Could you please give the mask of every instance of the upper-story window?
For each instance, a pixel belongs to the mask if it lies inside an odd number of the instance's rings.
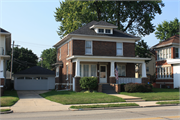
[[[68,65],[66,65],[66,80],[68,80]]]
[[[110,34],[111,32],[111,30],[110,29],[106,29],[105,32]]]
[[[163,48],[165,49],[161,49],[157,51],[157,60],[164,60],[170,58],[171,58],[171,48]]]
[[[56,70],[56,77],[59,77],[59,67],[57,67]]]
[[[92,54],[92,41],[85,41],[85,54]]]
[[[59,61],[61,58],[61,47],[59,50]]]
[[[99,34],[100,33],[104,33],[104,29],[98,29]]]
[[[123,44],[121,43],[116,43],[116,54],[122,56],[123,54]]]
[[[177,48],[175,48],[175,58],[179,58],[179,49]]]

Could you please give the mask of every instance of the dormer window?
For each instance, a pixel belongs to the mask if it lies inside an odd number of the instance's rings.
[[[98,29],[99,34],[100,33],[104,33],[104,29]]]
[[[106,31],[105,32],[110,34],[111,32],[111,30],[110,29],[106,29]]]

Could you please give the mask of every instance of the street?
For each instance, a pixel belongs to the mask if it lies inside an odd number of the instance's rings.
[[[91,120],[95,120],[95,119],[99,120],[103,119],[104,120],[160,120],[158,119],[165,120],[179,120],[180,118],[180,106],[166,106],[162,107],[155,107],[137,108],[117,109],[102,110],[98,110],[80,111],[64,111],[44,112],[31,112],[21,113],[1,114],[1,117],[0,115],[1,120],[86,120],[84,119]]]

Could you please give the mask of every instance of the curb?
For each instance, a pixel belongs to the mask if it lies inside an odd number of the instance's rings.
[[[127,107],[129,106],[125,107],[114,107],[100,108],[88,108],[80,109],[68,108],[68,110],[73,111],[77,111],[90,110],[102,110],[115,109],[122,109],[135,108],[139,108],[152,107],[157,107],[170,106],[176,106],[180,105],[180,104],[165,104],[163,105],[159,105],[145,106],[131,106]]]
[[[11,111],[0,112],[0,114],[6,114],[13,113],[13,110],[9,110]]]

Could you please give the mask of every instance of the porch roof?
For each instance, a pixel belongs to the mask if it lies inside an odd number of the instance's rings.
[[[122,57],[116,56],[118,57],[112,56],[87,56],[73,55],[75,56],[68,57],[67,60],[72,60],[72,62],[74,62],[78,60],[78,61],[93,62],[118,62],[133,63],[144,63],[146,59],[147,60],[151,60],[151,58],[147,58],[131,57]]]

